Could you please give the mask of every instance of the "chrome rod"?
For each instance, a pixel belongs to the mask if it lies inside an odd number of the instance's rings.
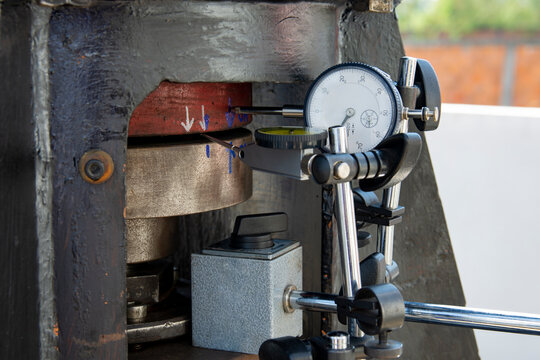
[[[342,278],[344,295],[352,298],[361,287],[361,281],[359,261],[357,233],[355,216],[353,195],[350,182],[334,184],[335,202],[335,215],[337,227],[343,277]],[[347,141],[346,128],[341,126],[336,126],[329,129],[330,146],[332,153],[347,153]],[[349,326],[349,334],[353,336],[362,336],[355,320],[351,319]]]
[[[507,332],[534,335],[540,335],[540,315],[493,310],[471,308],[456,306],[411,302],[405,301],[405,321],[431,324],[462,327],[503,332]],[[334,301],[337,295],[302,291],[292,291],[288,300],[291,307],[295,309],[299,309],[308,311],[329,312],[337,312],[337,306]]]
[[[523,313],[478,309],[446,305],[430,304],[411,302],[405,302],[405,321],[454,326],[497,331],[536,335],[540,335],[540,315]]]
[[[385,262],[387,266],[391,266],[393,262],[394,225],[388,226],[380,225],[378,228],[377,239],[378,237],[377,247],[377,251],[381,252],[385,257]],[[398,81],[398,86],[409,87],[413,87],[417,62],[417,58],[407,57],[402,57],[400,60],[400,75]],[[382,198],[382,204],[386,209],[393,210],[398,207],[401,188],[401,183],[399,183],[383,191]],[[400,133],[408,133],[408,118],[403,119],[401,124]]]
[[[394,225],[387,226],[381,225],[378,228],[378,246],[377,251],[382,253],[385,257],[385,262],[387,266],[392,265],[393,259]],[[401,182],[389,188],[384,190],[383,191],[382,200],[382,204],[384,208],[392,210],[397,208],[399,204],[399,200],[401,188]]]
[[[336,296],[332,294],[328,294],[311,292],[307,292],[296,290],[290,292],[288,299],[285,300],[290,308],[294,309],[298,309],[311,311],[326,312],[337,312],[337,306],[334,300]]]
[[[415,86],[414,85],[415,73],[417,65],[417,60],[416,58],[404,56],[400,60],[400,75],[398,80],[398,84],[402,86],[411,87]]]

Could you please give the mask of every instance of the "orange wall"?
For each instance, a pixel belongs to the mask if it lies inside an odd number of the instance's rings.
[[[511,103],[507,105],[540,107],[540,45],[520,45],[512,49],[504,45],[438,45],[436,46],[406,46],[406,55],[426,59],[431,62],[438,74],[443,101],[450,103],[501,105],[503,80],[505,71],[511,70],[513,81],[510,85],[513,89],[510,98]],[[506,67],[507,51],[515,51],[515,66]]]
[[[514,86],[513,101],[515,106],[527,106],[540,107],[540,46],[523,45],[516,48],[517,57],[516,62],[516,80]]]

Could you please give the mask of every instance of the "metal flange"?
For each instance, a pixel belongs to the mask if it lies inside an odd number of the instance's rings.
[[[126,219],[177,216],[204,212],[232,206],[248,199],[252,193],[252,170],[239,159],[234,152],[202,137],[173,143],[138,144],[128,146],[126,170]],[[214,133],[215,137],[240,147],[252,142],[251,132],[244,128]]]
[[[162,218],[130,219],[126,219],[126,243],[127,263],[130,264],[152,261],[166,257],[174,253],[178,242],[178,217],[164,217]]]

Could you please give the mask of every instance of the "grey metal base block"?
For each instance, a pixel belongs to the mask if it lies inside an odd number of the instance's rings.
[[[302,286],[302,247],[297,247],[272,260],[266,260],[198,254],[192,254],[192,324],[193,346],[253,354],[257,353],[260,345],[267,339],[284,336],[297,336],[302,334],[302,312],[285,313],[282,302],[283,292],[288,285]]]

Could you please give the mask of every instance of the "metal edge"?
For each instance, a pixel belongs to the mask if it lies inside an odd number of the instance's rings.
[[[187,316],[179,316],[168,319],[146,323],[134,324],[128,324],[127,328],[128,344],[133,344],[149,342],[173,338],[178,336],[185,335],[188,331],[190,320]]]
[[[222,250],[214,248],[204,249],[202,252],[203,255],[208,255],[228,257],[242,258],[260,260],[272,260],[277,258],[301,246],[299,241],[293,241],[292,242],[274,253],[268,254],[260,254],[252,252],[238,252],[224,249]],[[274,241],[288,241],[286,240],[274,239]]]
[[[33,93],[33,116],[35,127],[35,138],[36,154],[35,159],[36,179],[36,200],[35,204],[38,248],[37,246],[39,290],[39,330],[40,354],[42,358],[51,359],[57,359],[59,354],[56,350],[58,341],[56,323],[57,325],[56,304],[54,285],[54,247],[52,233],[52,205],[53,201],[52,168],[53,159],[50,141],[50,117],[49,84],[49,57],[48,45],[49,31],[49,19],[53,10],[39,6],[30,5],[32,18],[31,27],[31,40],[32,53],[31,58]]]

